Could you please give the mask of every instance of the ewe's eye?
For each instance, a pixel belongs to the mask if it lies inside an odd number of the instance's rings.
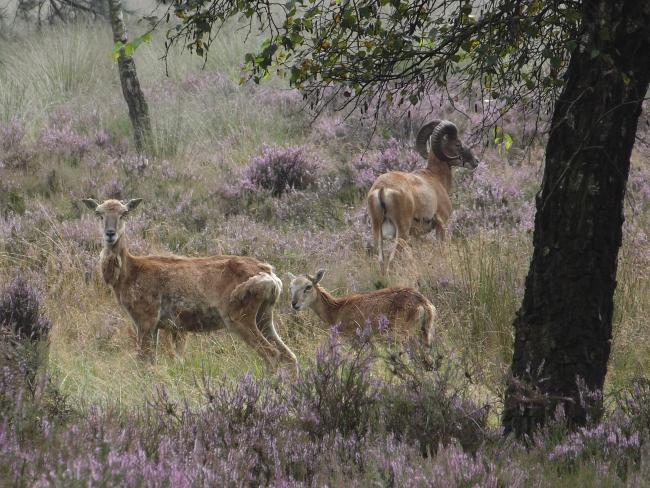
[[[304,291],[306,292],[304,293],[311,291],[312,287],[313,286],[310,285],[306,286]]]
[[[96,217],[101,218],[102,216],[102,214],[98,211],[95,212]]]

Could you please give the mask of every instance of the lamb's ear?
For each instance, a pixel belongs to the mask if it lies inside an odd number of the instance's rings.
[[[127,204],[126,202],[126,206],[129,212],[137,208],[140,203],[141,203],[143,199],[139,198],[135,199],[131,199]]]
[[[85,204],[85,206],[91,210],[95,211],[99,205],[99,203],[93,199],[87,198],[89,199],[84,199],[80,200]]]
[[[326,271],[325,269],[319,269],[316,274],[315,278],[313,279],[313,283],[315,284],[319,283],[322,279]]]

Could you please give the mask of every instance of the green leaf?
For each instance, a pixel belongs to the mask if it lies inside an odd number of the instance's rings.
[[[511,147],[513,143],[513,140],[509,133],[504,132],[503,135],[504,143],[506,151],[508,151]]]

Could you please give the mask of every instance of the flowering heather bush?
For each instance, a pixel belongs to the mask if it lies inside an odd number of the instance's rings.
[[[368,190],[376,178],[382,174],[391,171],[401,171],[410,172],[427,165],[419,154],[412,150],[404,148],[397,139],[391,138],[386,142],[384,147],[377,152],[367,155],[353,163],[353,173],[354,183],[364,192]]]
[[[270,191],[273,196],[277,197],[290,190],[303,190],[308,189],[314,185],[318,174],[319,164],[314,158],[307,153],[307,149],[303,146],[284,147],[263,145],[261,156],[254,156],[243,174],[244,178],[241,184],[243,188],[253,191],[261,189]]]
[[[374,420],[377,412],[377,383],[370,378],[370,367],[376,358],[369,342],[371,323],[366,323],[364,331],[360,331],[359,343],[350,358],[341,352],[341,345],[337,337],[337,326],[333,327],[329,338],[318,350],[315,365],[303,372],[293,388],[292,406],[299,423],[313,437],[322,438],[329,434],[339,433],[345,436],[354,435],[356,439],[364,437]]]
[[[22,142],[26,132],[23,124],[16,118],[12,118],[9,124],[0,126],[0,147],[4,153],[8,153],[19,148]]]
[[[482,442],[486,429],[487,415],[489,410],[487,406],[480,406],[466,398],[468,385],[462,364],[458,364],[453,360],[442,363],[441,358],[450,356],[449,352],[441,351],[423,351],[421,345],[412,343],[405,354],[392,354],[389,359],[392,371],[402,381],[384,390],[383,400],[386,429],[392,433],[399,439],[417,443],[424,454],[435,453],[440,445],[449,445],[454,439],[467,451],[476,451]]]
[[[501,229],[506,228],[527,231],[532,230],[534,223],[534,203],[532,190],[535,186],[535,180],[534,169],[528,166],[515,167],[511,168],[501,165],[488,172],[488,164],[481,163],[472,173],[458,173],[457,194],[453,197],[458,199],[462,202],[454,208],[451,218],[450,228],[457,232],[468,233],[476,232],[482,229]]]
[[[72,117],[62,112],[52,118],[50,126],[44,128],[41,133],[40,140],[41,146],[49,152],[64,157],[73,158],[77,160],[90,150],[92,143],[88,138],[79,134],[74,130]]]
[[[37,385],[35,384],[36,372],[40,365],[42,346],[46,343],[51,325],[41,310],[42,293],[18,276],[0,290],[0,420],[5,414],[12,415],[21,410],[21,396],[27,393],[33,394]]]
[[[630,432],[629,419],[622,417],[618,418],[614,417],[595,426],[584,427],[575,432],[570,434],[552,450],[548,457],[550,461],[554,461],[569,469],[580,461],[592,461],[600,459],[612,462],[622,476],[624,476],[629,464],[639,463],[640,459],[641,440],[639,431]]]
[[[189,486],[434,486],[542,486],[548,475],[560,476],[586,463],[604,480],[625,481],[630,469],[638,469],[644,431],[631,432],[631,420],[637,412],[637,400],[646,400],[646,396],[638,394],[627,403],[628,408],[599,426],[591,426],[551,441],[548,447],[525,447],[513,441],[500,439],[501,431],[487,431],[484,413],[478,414],[455,380],[441,378],[443,356],[436,357],[426,370],[412,374],[402,370],[392,378],[372,377],[368,374],[378,358],[370,346],[366,326],[348,352],[344,352],[334,333],[322,347],[315,362],[307,364],[297,380],[282,374],[274,378],[255,379],[249,374],[237,381],[199,379],[200,403],[192,408],[186,402],[171,399],[162,388],[139,411],[89,408],[81,417],[53,417],[42,411],[35,415],[29,435],[0,412],[0,476],[12,485],[29,486]],[[478,422],[470,450],[462,445],[465,434],[446,424]],[[411,352],[401,367],[414,366],[427,351]],[[417,407],[401,410],[394,400],[405,394],[402,404],[414,398]],[[431,377],[431,381],[412,380],[414,374]],[[399,414],[399,430],[393,420]],[[0,392],[5,391],[0,374]]]
[[[294,224],[315,226],[319,228],[327,228],[339,223],[344,223],[346,206],[342,201],[340,197],[344,189],[342,179],[335,175],[323,175],[319,178],[318,191],[307,191],[293,190],[285,193],[277,198],[273,198],[270,203],[274,217],[280,222],[290,222]]]
[[[225,204],[225,210],[227,214],[237,214],[247,210],[249,214],[267,220],[282,214],[284,209],[288,209],[286,202],[290,202],[290,197],[285,198],[284,203],[276,203],[272,200],[294,193],[313,189],[322,163],[307,153],[305,146],[296,146],[286,147],[262,145],[262,155],[252,157],[249,165],[233,175],[234,182],[226,184],[219,189],[218,193],[222,198]]]
[[[12,118],[8,125],[0,125],[0,171],[3,167],[12,168],[25,168],[33,156],[33,152],[26,147],[24,143],[24,139],[26,132],[24,125],[16,118]]]
[[[43,297],[41,292],[18,276],[0,291],[0,328],[3,334],[19,340],[37,341],[47,339],[50,328],[50,323],[42,313],[41,304]]]

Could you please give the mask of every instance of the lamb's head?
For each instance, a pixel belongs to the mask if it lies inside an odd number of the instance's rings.
[[[427,148],[427,142],[430,142],[431,151],[438,160],[445,162],[451,166],[459,166],[471,169],[476,168],[480,162],[469,147],[466,146],[458,136],[458,130],[455,124],[446,120],[434,120],[421,128],[416,138],[416,150],[426,159],[430,158]]]
[[[100,204],[93,199],[82,199],[83,203],[90,209],[94,211],[97,216],[100,220],[100,228],[105,246],[112,246],[116,244],[123,233],[125,228],[125,217],[141,203],[142,199],[132,199],[127,202],[111,199],[107,200]]]
[[[293,309],[299,311],[307,308],[316,300],[317,296],[316,286],[321,280],[325,273],[325,269],[319,269],[314,278],[308,275],[295,276],[289,272],[290,286],[291,304]]]

